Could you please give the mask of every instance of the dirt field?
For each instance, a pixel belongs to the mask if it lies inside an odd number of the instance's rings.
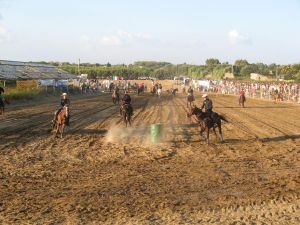
[[[125,129],[118,112],[118,107],[112,105],[110,96],[106,94],[100,95],[89,95],[72,100],[71,111],[71,126],[64,139],[55,139],[49,132],[51,115],[58,103],[52,99],[46,102],[11,106],[6,115],[0,119],[0,224],[300,224],[300,105],[276,104],[270,102],[248,99],[245,108],[238,108],[237,97],[217,95],[212,97],[215,111],[224,115],[231,121],[227,124],[223,124],[225,142],[220,144],[212,134],[210,147],[199,138],[199,129],[194,119],[187,118],[186,97],[180,94],[176,97],[164,96],[160,99],[149,94],[133,97],[134,114],[133,127]],[[149,140],[149,125],[161,122],[164,126],[164,141],[154,146]],[[196,101],[199,106],[201,100],[200,93],[196,95]]]

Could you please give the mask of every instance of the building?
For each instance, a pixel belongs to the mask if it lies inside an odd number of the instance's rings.
[[[225,79],[234,79],[235,77],[233,73],[225,73],[224,77],[222,78]]]
[[[76,76],[69,73],[60,69],[55,66],[48,64],[43,64],[27,62],[8,61],[4,60],[0,60],[0,80],[33,80],[48,79],[63,80],[70,79],[74,79],[77,77]]]

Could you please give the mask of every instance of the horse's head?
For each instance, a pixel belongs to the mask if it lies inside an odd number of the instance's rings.
[[[192,106],[190,112],[188,113],[187,114],[188,117],[190,117],[194,115],[197,116],[201,116],[203,113],[201,109],[195,106]]]

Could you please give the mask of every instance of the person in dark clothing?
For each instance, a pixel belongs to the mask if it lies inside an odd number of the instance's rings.
[[[120,96],[119,87],[116,86],[114,90],[114,92],[117,98],[121,97]]]
[[[114,84],[112,83],[110,83],[109,88],[109,92],[113,92],[112,91],[114,87]]]
[[[204,99],[201,109],[205,108],[204,109],[208,116],[209,115],[213,120],[215,115],[216,114],[212,111],[213,107],[213,104],[211,100],[212,99],[209,99],[207,94],[205,94],[201,97],[203,98],[204,98]]]
[[[63,93],[61,96],[60,108],[55,112],[55,116],[54,121],[56,121],[59,114],[64,107],[65,106],[69,107],[70,106],[70,99],[69,101],[67,93]],[[68,117],[66,119],[65,123],[68,127],[70,124],[69,125],[70,120],[70,117],[69,108],[68,109]]]
[[[5,100],[4,102],[4,96],[3,98],[2,93],[4,93],[5,92],[3,88],[1,86],[0,88],[0,106],[3,106],[4,108],[4,104]]]
[[[190,86],[187,92],[189,93],[187,94],[193,95],[193,90],[191,86]]]
[[[131,104],[131,98],[129,94],[128,94],[126,90],[125,93],[122,99],[122,104],[120,108],[120,114],[122,114],[122,107],[124,107],[125,105],[129,105],[128,106],[130,110],[131,115],[133,115],[133,108]]]

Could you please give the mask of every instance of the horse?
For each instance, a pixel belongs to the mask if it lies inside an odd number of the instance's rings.
[[[68,116],[69,112],[68,106],[64,106],[62,110],[61,110],[57,116],[56,121],[55,119],[53,129],[55,132],[55,137],[57,137],[58,133],[60,133],[60,137],[63,138],[63,135],[66,124],[66,120]]]
[[[131,126],[131,122],[132,112],[131,105],[129,104],[122,104],[120,107],[120,113],[127,128],[128,124],[130,125],[128,126]]]
[[[191,109],[193,105],[194,107],[194,103],[195,99],[193,94],[189,93],[188,92],[187,101],[187,108],[189,108],[189,105]]]
[[[6,99],[3,97],[3,99],[0,95],[0,115],[4,115],[5,109],[5,105],[8,104],[9,106],[10,102],[10,101]]]
[[[244,103],[246,100],[245,95],[240,95],[239,100],[239,106],[242,106],[244,109],[245,105],[244,107]]]
[[[177,91],[178,93],[178,88],[174,88],[176,89],[171,89],[171,93],[174,97],[176,94]]]
[[[119,92],[118,94],[116,90],[114,90],[112,96],[112,100],[115,105],[118,103],[119,105],[120,99]]]
[[[137,91],[137,95],[141,94],[139,93],[144,93],[144,86],[139,86],[141,87],[138,87]]]
[[[283,101],[283,94],[280,92],[274,92],[273,95],[274,103],[281,101]]]
[[[157,91],[155,86],[152,87],[150,92],[152,93],[150,94],[155,94]]]
[[[209,139],[210,129],[212,128],[216,136],[217,136],[217,134],[215,129],[217,126],[219,133],[219,138],[220,142],[223,142],[222,128],[221,123],[222,120],[226,122],[228,122],[228,120],[222,115],[215,113],[214,114],[213,119],[209,114],[204,112],[199,108],[195,106],[191,109],[190,113],[187,114],[188,117],[195,115],[199,124],[200,128],[200,135],[202,138],[202,140],[206,140],[208,145],[210,143]],[[206,138],[203,134],[204,130],[206,133]]]

